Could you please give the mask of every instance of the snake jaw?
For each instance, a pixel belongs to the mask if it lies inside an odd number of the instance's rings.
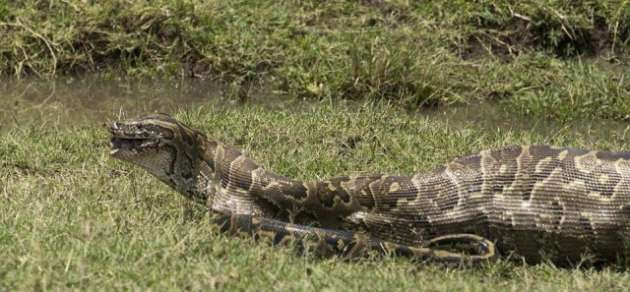
[[[110,155],[116,157],[116,156],[124,153],[128,155],[135,155],[149,151],[156,151],[161,145],[159,139],[150,139],[134,138],[112,137],[110,141]]]
[[[162,140],[162,135],[154,129],[143,127],[136,123],[113,122],[108,129],[111,134],[110,145],[110,155],[116,158],[125,159],[145,153],[150,152],[155,152],[163,145]]]

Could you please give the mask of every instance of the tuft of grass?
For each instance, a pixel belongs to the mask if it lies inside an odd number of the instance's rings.
[[[558,120],[576,120],[597,117],[606,119],[626,121],[630,121],[630,87],[625,72],[613,73],[594,66],[589,65],[579,62],[574,63],[549,63],[545,64],[530,86],[529,90],[523,91],[516,94],[510,99],[504,101],[515,111],[533,115],[534,117]]]
[[[492,54],[518,54],[522,51],[533,50],[546,52],[554,56],[566,58],[584,55],[603,55],[621,53],[627,53],[628,42],[630,41],[630,10],[626,1],[533,1],[526,2],[520,1],[480,1],[476,3],[468,1],[455,1],[454,6],[449,7],[453,13],[461,12],[467,16],[461,18],[462,23],[472,29],[465,36],[472,49],[479,46]]]

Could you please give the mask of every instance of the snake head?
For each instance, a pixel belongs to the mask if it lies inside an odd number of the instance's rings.
[[[165,114],[153,114],[138,119],[123,121],[115,121],[108,127],[112,137],[110,141],[111,148],[110,155],[116,158],[133,162],[139,158],[154,155],[173,147],[177,147],[186,137],[185,128],[181,126],[179,122]]]
[[[185,192],[181,187],[189,186],[194,178],[194,173],[196,169],[196,164],[201,154],[201,149],[203,134],[193,130],[166,114],[152,114],[136,119],[112,122],[108,127],[111,134],[110,147],[111,145],[110,155],[115,158],[141,166],[159,179],[180,191]]]

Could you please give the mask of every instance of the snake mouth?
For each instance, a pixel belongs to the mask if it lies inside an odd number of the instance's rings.
[[[110,141],[110,155],[115,156],[119,156],[124,154],[126,156],[132,155],[136,155],[143,152],[151,150],[156,150],[159,146],[159,139],[141,138],[119,137],[113,136]]]
[[[110,145],[110,155],[114,157],[123,159],[132,157],[148,151],[156,151],[160,145],[160,140],[149,132],[140,130],[136,127],[130,127],[122,123],[115,122],[110,126],[109,130],[111,134]]]

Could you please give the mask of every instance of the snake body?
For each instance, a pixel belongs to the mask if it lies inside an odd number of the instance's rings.
[[[263,168],[234,147],[212,140],[166,115],[160,114],[129,121],[112,123],[112,156],[139,165],[187,197],[205,203],[210,210],[226,216],[231,224],[243,229],[263,229],[273,231],[277,234],[288,233],[314,234],[329,241],[352,241],[357,238],[367,238],[368,245],[391,246],[400,251],[425,252],[428,243],[437,238],[447,238],[454,234],[468,234],[495,243],[501,254],[524,258],[528,262],[550,261],[577,263],[586,256],[596,260],[611,261],[627,257],[630,250],[630,152],[590,151],[541,145],[522,145],[482,151],[477,154],[458,158],[429,172],[406,176],[383,175],[379,174],[336,177],[328,180],[304,182],[275,174]]]

